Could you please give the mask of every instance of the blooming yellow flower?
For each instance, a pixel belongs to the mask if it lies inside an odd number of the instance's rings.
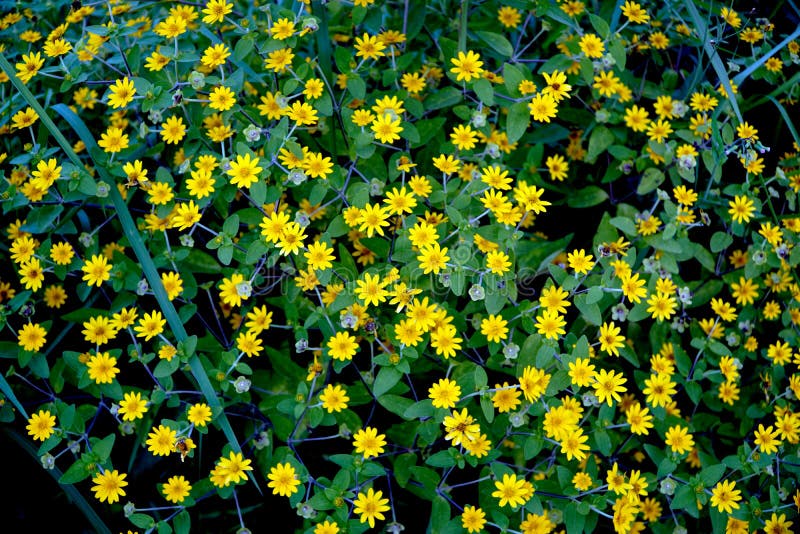
[[[373,488],[369,488],[367,493],[359,492],[356,498],[353,502],[354,506],[353,513],[358,515],[361,523],[369,522],[370,528],[374,528],[376,519],[384,521],[385,517],[382,512],[390,510],[388,504],[390,500],[382,498],[382,491],[375,492]]]
[[[267,476],[269,480],[268,487],[272,488],[273,494],[281,496],[290,497],[299,491],[298,487],[301,483],[297,475],[295,468],[288,462],[275,464],[271,469]]]
[[[461,81],[470,82],[473,78],[478,79],[483,72],[482,66],[483,64],[478,54],[470,50],[466,53],[459,51],[456,58],[451,58],[450,61],[454,66],[449,70],[456,75],[456,81]]]
[[[125,77],[125,78],[116,80],[109,88],[108,103],[109,107],[115,108],[121,108],[132,102],[136,93],[136,90],[133,83],[129,78]]]
[[[50,437],[54,432],[54,428],[56,424],[56,419],[55,415],[52,415],[49,410],[39,410],[38,412],[33,414],[28,420],[28,424],[26,427],[29,435],[35,440],[44,441]]]

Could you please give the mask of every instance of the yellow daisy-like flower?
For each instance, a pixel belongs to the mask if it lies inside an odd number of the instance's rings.
[[[91,481],[96,485],[91,488],[99,502],[106,502],[112,504],[118,501],[120,496],[125,496],[126,492],[122,489],[129,484],[125,479],[128,476],[124,473],[120,473],[116,470],[108,470],[97,474]]]
[[[353,435],[353,444],[356,454],[363,454],[364,459],[375,457],[383,453],[386,442],[384,434],[378,434],[377,429],[372,427],[367,426],[366,428],[360,429]]]
[[[456,75],[456,81],[462,81],[469,82],[473,79],[480,78],[483,72],[482,66],[483,62],[478,54],[470,50],[466,53],[459,51],[456,58],[451,58],[450,61],[453,66],[449,71]]]
[[[377,59],[386,55],[383,51],[387,46],[376,36],[371,36],[365,32],[362,37],[356,37],[354,47],[356,50],[356,56],[366,59]]]
[[[374,134],[376,139],[382,143],[392,143],[400,138],[399,133],[403,131],[403,127],[400,124],[400,118],[387,113],[380,115],[375,119],[370,127]]]
[[[160,134],[163,140],[168,144],[177,144],[185,137],[187,128],[181,117],[171,116],[165,122],[161,124],[161,130]]]
[[[47,439],[53,434],[56,423],[56,419],[55,415],[51,414],[49,410],[39,410],[38,412],[33,414],[28,420],[28,424],[26,427],[28,433],[34,440],[43,441]]]
[[[275,464],[271,469],[267,476],[269,480],[268,487],[272,488],[273,494],[281,496],[290,497],[299,491],[298,487],[301,483],[297,475],[295,468],[288,462]]]
[[[263,169],[258,166],[259,162],[259,157],[251,157],[248,153],[243,156],[238,154],[235,161],[231,161],[229,169],[226,174],[231,177],[230,183],[241,188],[248,188],[259,180],[259,174]]]
[[[109,107],[115,108],[121,108],[132,102],[136,93],[136,90],[133,83],[129,78],[126,77],[118,80],[109,87],[108,103]]]
[[[367,493],[359,492],[356,499],[353,502],[354,506],[353,513],[359,516],[360,523],[368,522],[371,529],[375,527],[375,519],[382,520],[386,519],[383,513],[390,509],[388,505],[389,500],[382,497],[382,491],[375,492],[373,488],[369,488]]]
[[[90,259],[85,261],[84,265],[81,268],[84,274],[82,280],[86,282],[90,286],[94,285],[99,287],[103,282],[110,279],[110,272],[113,266],[108,261],[104,255],[93,255]]]
[[[218,111],[226,111],[232,108],[236,103],[236,97],[233,91],[229,88],[225,86],[218,86],[213,88],[209,94],[209,107]]]

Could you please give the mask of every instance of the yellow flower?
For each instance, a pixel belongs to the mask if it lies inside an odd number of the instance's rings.
[[[629,0],[627,0],[621,9],[622,13],[630,22],[637,24],[644,24],[648,22],[650,18],[646,10],[642,8],[640,4]]]
[[[116,470],[106,470],[96,475],[92,480],[95,485],[91,489],[95,494],[96,498],[101,502],[107,502],[112,504],[118,501],[120,496],[125,496],[126,492],[122,488],[128,485],[128,481],[123,480],[128,476],[124,473],[120,473]]]
[[[349,332],[340,331],[328,340],[327,345],[329,351],[329,355],[334,359],[342,361],[351,360],[358,348],[358,344],[355,337],[348,333]]]
[[[35,440],[44,441],[50,437],[54,432],[54,428],[56,424],[56,419],[55,415],[52,415],[49,410],[39,410],[38,412],[33,414],[28,420],[28,424],[26,427],[29,435]]]
[[[593,387],[600,403],[604,402],[611,407],[615,399],[619,403],[622,399],[619,394],[627,391],[624,385],[627,380],[621,373],[616,373],[612,371],[601,370],[595,374]]]
[[[112,383],[119,370],[116,366],[117,359],[107,353],[98,353],[90,357],[87,363],[88,372],[88,376],[98,384]]]
[[[182,503],[189,494],[192,487],[190,483],[181,475],[177,475],[169,478],[167,482],[162,485],[162,491],[167,501],[177,504]]]
[[[450,409],[454,408],[461,395],[461,388],[456,382],[447,378],[442,378],[431,386],[428,391],[428,396],[432,401],[433,406],[437,408],[443,408]]]
[[[542,92],[534,96],[532,100],[527,104],[531,115],[535,121],[549,123],[551,118],[553,118],[557,115],[558,111],[557,103],[551,94]]]
[[[99,287],[103,282],[109,280],[112,266],[103,255],[93,255],[90,259],[85,261],[85,262],[81,269],[84,273],[82,280],[86,281],[89,286],[95,285]]]
[[[498,11],[498,20],[505,28],[516,28],[519,24],[521,20],[521,14],[519,10],[510,6],[502,6]]]
[[[230,168],[227,172],[228,176],[232,177],[230,181],[234,185],[241,188],[248,188],[259,180],[259,174],[263,169],[258,166],[259,162],[259,157],[252,157],[248,154],[243,155],[237,155],[236,160],[230,163]]]
[[[356,498],[353,502],[354,506],[353,513],[358,515],[361,523],[369,522],[370,528],[374,528],[376,519],[384,521],[385,517],[382,512],[388,511],[390,509],[388,505],[389,500],[382,498],[382,491],[375,492],[373,488],[369,488],[367,493],[359,492]]]
[[[605,50],[604,42],[596,34],[588,33],[581,37],[579,42],[579,46],[584,55],[589,58],[596,59],[601,58]]]
[[[515,509],[517,506],[524,505],[527,500],[526,495],[525,482],[524,478],[518,478],[516,474],[509,474],[507,473],[503,475],[502,480],[495,480],[495,490],[491,495],[499,500],[499,506],[503,507],[507,505]]]
[[[253,471],[250,459],[244,459],[242,453],[238,453],[231,451],[227,458],[222,456],[212,472],[213,479],[212,482],[221,487],[226,487],[232,483],[237,483],[247,479],[247,471]]]
[[[428,274],[430,273],[437,274],[447,266],[447,262],[451,258],[447,255],[448,249],[447,247],[440,247],[439,243],[434,243],[433,245],[422,248],[417,258],[420,266],[423,270],[423,274]]]
[[[477,533],[482,531],[486,523],[485,514],[481,508],[470,505],[465,506],[461,516],[462,526],[468,533],[472,534]]]
[[[27,290],[38,291],[42,286],[44,278],[44,272],[38,258],[34,257],[20,266],[19,275],[20,273],[21,282]]]
[[[521,390],[528,402],[534,402],[540,398],[545,392],[552,376],[544,371],[544,370],[529,366],[526,366],[523,370],[522,374],[518,379]]]
[[[281,41],[287,39],[293,35],[295,31],[295,23],[287,18],[281,18],[274,22],[270,29],[270,33],[273,38]]]
[[[233,9],[233,4],[229,4],[226,0],[209,0],[202,12],[205,16],[202,18],[203,22],[210,25],[211,24],[220,23],[224,21],[225,16],[231,13]]]
[[[371,127],[376,139],[382,143],[391,143],[399,139],[400,139],[399,133],[403,131],[403,129],[400,125],[400,118],[396,116],[393,120],[393,115],[387,113],[378,116],[372,123]]]
[[[184,123],[182,118],[177,116],[171,116],[166,121],[161,124],[161,130],[160,134],[161,136],[167,144],[177,144],[186,136],[186,126]]]
[[[316,110],[309,104],[305,102],[301,102],[295,101],[287,110],[287,114],[289,118],[300,126],[312,126],[316,124],[318,119]]]
[[[710,504],[722,513],[732,513],[734,509],[739,509],[740,505],[738,503],[741,499],[741,491],[735,488],[735,481],[725,480],[716,484],[712,490],[712,494],[710,500]]]
[[[366,33],[364,33],[362,37],[356,37],[354,47],[356,50],[356,57],[361,57],[365,59],[377,59],[386,55],[383,51],[387,46],[376,36],[371,36]]]
[[[281,48],[268,53],[268,57],[265,61],[265,67],[279,74],[284,72],[286,68],[291,66],[294,55],[291,48]]]
[[[166,321],[159,310],[156,310],[150,313],[145,313],[134,329],[137,337],[142,337],[146,342],[162,333]]]
[[[746,195],[736,195],[733,201],[729,201],[729,208],[728,212],[735,222],[744,223],[749,222],[755,211],[754,202]]]
[[[115,108],[121,108],[132,102],[136,93],[136,90],[133,83],[129,78],[125,77],[125,78],[116,80],[109,88],[108,103],[109,107]]]
[[[230,55],[230,50],[225,43],[217,43],[219,44],[209,46],[205,50],[201,59],[201,63],[205,66],[211,69],[215,68],[224,64]]]
[[[212,89],[209,95],[209,107],[218,111],[226,111],[232,108],[236,103],[236,99],[235,95],[231,89],[225,86],[217,86]]]
[[[674,452],[678,454],[682,454],[691,450],[694,446],[694,442],[692,434],[689,433],[687,428],[676,424],[668,429],[665,436],[665,444]]]
[[[619,356],[619,349],[625,345],[626,336],[620,335],[621,329],[612,322],[605,322],[601,325],[598,336],[601,347],[600,350],[608,354]]]
[[[450,58],[453,67],[449,70],[456,75],[456,81],[462,81],[469,82],[474,78],[480,78],[483,72],[482,66],[483,64],[478,54],[470,50],[466,53],[459,51],[456,58]]]
[[[28,54],[22,54],[22,62],[20,62],[15,64],[17,77],[24,83],[26,83],[32,79],[38,72],[44,64],[44,60],[39,52],[31,52]]]
[[[129,147],[129,139],[128,135],[124,133],[123,129],[111,126],[101,136],[101,140],[97,143],[105,152],[112,153],[118,152]]]
[[[281,496],[290,497],[299,491],[298,487],[301,483],[298,477],[295,468],[288,462],[275,464],[271,469],[267,476],[270,481],[267,486],[272,488],[273,494]]]
[[[210,407],[205,403],[197,403],[190,406],[187,411],[187,418],[189,422],[198,427],[205,427],[212,417],[212,413]]]
[[[319,398],[322,404],[322,407],[328,411],[328,413],[339,412],[347,408],[347,403],[350,399],[347,395],[346,389],[339,385],[328,384],[325,389],[320,395]]]
[[[353,445],[357,454],[363,454],[364,459],[375,457],[383,453],[386,442],[384,434],[378,434],[377,429],[367,426],[366,428],[360,429],[353,435]]]
[[[143,417],[147,410],[148,402],[146,398],[143,398],[140,392],[126,392],[119,404],[118,414],[122,415],[123,421],[134,421]]]

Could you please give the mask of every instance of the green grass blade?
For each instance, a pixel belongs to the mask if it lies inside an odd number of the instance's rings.
[[[184,342],[188,337],[182,322],[164,288],[157,270],[124,200],[116,187],[109,187],[109,194],[126,235],[142,268],[143,272],[170,327],[178,343]],[[237,452],[241,451],[239,444],[204,368],[198,356],[194,353],[188,360],[192,374],[212,411],[219,414],[217,420],[232,448]],[[63,103],[52,106],[70,125],[87,147],[87,151],[91,154],[93,148],[97,146],[93,137],[81,119]],[[95,162],[95,166],[103,179],[112,185],[115,179],[109,175],[103,167]],[[257,481],[251,477],[257,488]]]
[[[22,414],[26,419],[30,418],[24,408],[16,397],[13,391],[3,375],[0,375],[0,390],[9,401],[13,404],[20,414]]]
[[[131,215],[117,188],[112,186],[108,191],[125,234],[139,262],[164,316],[177,341],[181,343],[188,337],[182,322],[166,293],[157,270]],[[79,169],[84,165],[67,140],[30,91],[16,76],[14,69],[2,53],[0,53],[0,69],[6,72],[14,86],[27,103],[34,109],[45,127],[50,131],[67,156]],[[217,421],[234,451],[240,452],[241,448],[198,356],[194,354],[189,357],[189,364],[193,375],[200,389],[213,412],[218,414]],[[90,156],[97,143],[81,119],[64,104],[57,104],[51,108],[58,112],[70,125],[85,145]],[[110,184],[115,184],[116,180],[108,173],[104,166],[93,161],[95,168],[101,179]],[[251,479],[260,492],[260,487],[251,473]]]
[[[686,2],[685,4],[694,24],[697,29],[699,37],[702,41],[705,52],[711,62],[713,68],[726,92],[728,101],[739,123],[743,122],[743,117],[732,89],[731,81],[716,49],[711,45],[711,41],[708,37],[708,27],[706,23],[702,18],[693,2]]]
[[[99,534],[111,534],[111,531],[75,486],[71,484],[59,484],[60,488],[65,492],[72,503],[74,503],[87,519],[94,529]],[[22,449],[30,455],[38,465],[39,462],[38,450],[27,440],[14,431],[4,428],[4,433]],[[56,467],[47,471],[54,479],[57,484],[63,473],[61,470]]]
[[[792,136],[795,142],[800,145],[800,138],[797,131],[794,126],[788,113],[785,108],[778,100],[771,96],[768,96],[768,99],[773,103],[780,113]]]

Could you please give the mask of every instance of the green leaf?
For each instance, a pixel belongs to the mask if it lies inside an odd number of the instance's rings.
[[[511,57],[514,52],[514,47],[503,35],[491,32],[483,31],[476,31],[476,35],[498,53],[506,57]]]
[[[402,378],[403,374],[393,367],[382,367],[379,371],[373,385],[373,394],[378,397],[387,392]]]
[[[360,100],[364,99],[366,95],[366,84],[362,78],[358,77],[348,77],[347,82],[347,88],[353,97]]]
[[[456,461],[449,449],[448,450],[440,451],[432,455],[424,461],[428,465],[435,467],[451,467],[455,465]]]
[[[448,501],[441,496],[437,496],[432,503],[430,525],[429,531],[432,533],[438,533],[443,531],[450,519],[450,505]]]
[[[706,486],[707,487],[713,486],[721,479],[725,472],[727,468],[724,464],[717,464],[708,467],[702,470],[699,474],[699,476]]]
[[[483,414],[486,419],[488,423],[492,423],[494,419],[494,407],[490,397],[481,395],[480,398],[480,404]]]
[[[139,528],[146,529],[152,528],[155,524],[155,520],[150,516],[146,514],[140,513],[132,513],[128,518],[135,526]]]
[[[653,167],[650,167],[644,172],[641,180],[637,188],[637,194],[644,195],[651,192],[664,182],[665,176],[663,172]]]
[[[103,463],[109,458],[115,441],[116,434],[111,434],[103,439],[98,441],[93,445],[92,450],[97,456],[100,462]]]
[[[588,163],[594,163],[599,155],[608,149],[614,142],[615,138],[613,132],[604,126],[597,126],[592,132],[589,139],[589,143],[587,153],[584,160]]]
[[[454,106],[462,100],[462,92],[452,86],[448,86],[444,88],[426,98],[424,102],[426,109],[430,111]]]
[[[378,398],[378,402],[387,410],[401,417],[414,403],[413,400],[399,395],[395,395],[387,393]]]
[[[423,399],[410,406],[403,414],[403,418],[408,420],[419,419],[425,417],[431,417],[434,413],[434,408],[431,399]]]
[[[718,253],[724,250],[728,247],[733,243],[733,239],[731,235],[725,232],[715,232],[710,241],[710,249],[712,253]]]
[[[632,236],[637,234],[636,226],[632,219],[628,217],[619,216],[613,218],[609,221],[612,225],[620,230],[627,235]]]
[[[173,521],[173,527],[176,534],[189,534],[191,525],[191,519],[187,511],[184,510],[175,517]]]
[[[494,90],[490,81],[484,78],[475,81],[472,87],[478,97],[483,104],[490,106],[494,105]]]
[[[91,474],[87,467],[86,463],[81,459],[72,464],[63,474],[58,481],[61,485],[74,484],[88,478]]]
[[[602,454],[608,456],[611,452],[612,448],[612,444],[609,436],[607,431],[603,430],[597,430],[592,434],[594,438],[597,448]]]
[[[527,103],[523,102],[518,102],[511,105],[509,109],[506,121],[506,131],[510,144],[519,140],[529,127],[531,118]]]
[[[590,185],[567,196],[567,202],[570,207],[581,208],[589,207],[597,205],[607,200],[609,195],[604,190],[599,187],[594,185]]]
[[[583,319],[587,322],[594,325],[599,326],[602,324],[602,316],[599,307],[596,303],[588,303],[586,295],[578,295],[574,300],[576,307],[580,312]]]
[[[25,224],[20,227],[20,231],[26,231],[32,233],[40,233],[52,229],[55,225],[56,220],[64,210],[63,204],[56,204],[58,205],[42,206],[33,209],[27,217]]]
[[[589,12],[589,19],[592,26],[599,35],[603,40],[608,39],[610,33],[610,29],[608,24],[604,18],[598,15],[593,14]]]
[[[487,386],[488,382],[488,376],[486,372],[482,366],[476,366],[474,373],[474,379],[476,391],[481,389]]]
[[[526,78],[526,74],[521,67],[510,63],[505,63],[503,66],[503,74],[504,84],[507,90],[510,95],[518,96],[520,94],[518,88],[519,84]]]

